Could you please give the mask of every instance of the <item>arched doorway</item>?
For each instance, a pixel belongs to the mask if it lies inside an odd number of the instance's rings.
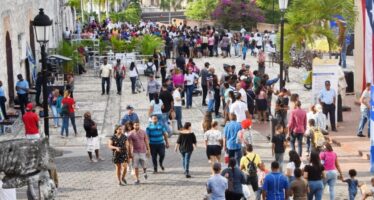
[[[13,67],[13,63],[12,48],[10,36],[9,32],[7,32],[6,35],[6,53],[7,69],[8,85],[9,105],[13,105],[14,103],[14,95],[15,97],[14,90],[14,80]]]

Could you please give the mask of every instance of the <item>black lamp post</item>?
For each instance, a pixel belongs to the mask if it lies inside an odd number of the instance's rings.
[[[280,89],[281,89],[285,86],[284,73],[284,57],[283,53],[284,45],[284,15],[286,10],[288,6],[288,0],[279,0],[279,6],[281,13],[281,22],[280,45],[280,82]]]
[[[46,44],[47,44],[49,40],[50,28],[52,24],[52,20],[46,15],[44,13],[43,8],[39,9],[39,14],[34,18],[33,22],[33,26],[35,31],[36,37],[37,42],[39,43],[41,47],[42,65],[43,87],[43,94],[44,126],[44,130],[45,134],[49,139],[49,128],[48,107],[48,103],[47,82],[47,74],[46,55],[47,57],[46,50]]]

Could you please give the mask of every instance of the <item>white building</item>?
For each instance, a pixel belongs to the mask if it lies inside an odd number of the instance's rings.
[[[45,13],[48,15],[53,22],[51,29],[50,38],[47,48],[56,48],[59,42],[62,38],[62,32],[66,26],[72,30],[73,22],[71,8],[65,6],[66,0],[1,0],[0,13],[0,79],[3,83],[4,90],[8,99],[7,103],[12,104],[15,96],[15,84],[17,80],[17,74],[22,74],[30,82],[32,78],[33,67],[30,67],[27,59],[26,52],[27,46],[30,46],[38,67],[40,67],[39,58],[40,60],[40,47],[35,38],[34,34],[34,30],[31,24],[33,19],[39,12],[39,8],[43,8]]]

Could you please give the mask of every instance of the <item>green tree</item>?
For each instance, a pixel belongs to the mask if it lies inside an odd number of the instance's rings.
[[[200,20],[211,19],[211,15],[214,10],[215,9],[218,2],[217,0],[197,0],[188,3],[187,8],[185,12],[186,17],[190,19],[196,20]]]
[[[292,45],[294,45],[299,49],[306,45],[304,44],[310,45],[309,44],[313,45],[315,40],[322,38],[326,38],[329,44],[330,49],[337,45],[337,37],[329,27],[329,21],[336,20],[336,16],[339,15],[346,19],[348,27],[353,27],[356,19],[356,13],[353,0],[338,0],[340,1],[332,0],[293,0],[287,11],[285,16],[286,20],[284,38],[285,44],[284,48],[285,62],[289,62],[289,51]]]

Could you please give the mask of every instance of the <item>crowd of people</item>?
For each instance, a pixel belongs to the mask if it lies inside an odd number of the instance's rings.
[[[303,109],[298,95],[284,88],[277,90],[273,87],[279,80],[278,76],[271,78],[265,72],[264,52],[274,47],[275,33],[248,33],[244,30],[234,34],[229,31],[218,32],[213,26],[202,29],[188,27],[184,25],[165,27],[143,22],[138,26],[127,24],[113,24],[107,21],[102,26],[94,21],[88,25],[77,29],[79,37],[86,38],[102,37],[109,40],[112,36],[127,40],[145,33],[161,36],[165,41],[165,48],[161,51],[157,50],[147,64],[147,82],[144,93],[149,99],[149,108],[147,114],[149,121],[147,126],[142,129],[140,120],[133,105],[126,106],[127,113],[121,118],[106,146],[112,151],[112,161],[115,166],[118,185],[123,186],[128,184],[126,178],[128,173],[134,172],[135,184],[140,185],[140,167],[142,170],[144,179],[148,179],[147,160],[151,160],[154,175],[166,170],[164,163],[166,149],[170,147],[169,138],[174,134],[178,135],[174,150],[180,153],[185,177],[191,179],[190,160],[198,142],[190,122],[183,120],[183,111],[197,106],[193,100],[194,96],[201,93],[202,97],[201,105],[206,111],[201,127],[204,133],[203,141],[206,148],[206,155],[211,168],[211,175],[206,185],[208,198],[214,200],[226,199],[231,200],[249,199],[249,185],[255,193],[256,199],[322,199],[324,187],[329,186],[329,200],[335,200],[335,184],[339,179],[349,185],[349,199],[355,199],[359,183],[354,177],[358,174],[353,168],[349,172],[349,178],[345,179],[339,164],[338,155],[333,149],[328,136],[329,130],[337,131],[335,123],[335,105],[337,94],[331,87],[330,81],[326,80],[324,89],[320,92],[317,103],[311,106],[308,112]],[[52,111],[55,128],[60,127],[59,118],[62,117],[61,137],[69,137],[69,119],[77,136],[75,117],[76,104],[73,95],[74,82],[71,76],[69,87],[66,91],[53,90],[49,96],[48,102]],[[102,83],[102,95],[110,95],[110,80],[114,77],[117,87],[117,94],[121,96],[123,81],[128,74],[131,82],[131,92],[136,95],[139,84],[139,73],[134,62],[125,67],[119,59],[113,67],[105,57],[100,72]],[[224,73],[219,75],[216,71],[219,66],[212,66],[207,62],[200,68],[193,60],[204,56],[217,56],[220,48],[223,57],[231,56],[230,47],[234,48],[235,56],[245,59],[248,48],[251,55],[258,57],[258,70],[252,70],[253,66],[243,63],[240,67],[223,64]],[[29,87],[20,75],[16,88],[21,105],[27,139],[40,139],[37,115],[32,112],[33,106],[23,99]],[[274,158],[269,171],[256,150],[252,127],[255,124],[271,123],[275,130],[268,138],[272,144],[270,150]],[[96,162],[104,160],[99,154],[100,144],[96,122],[91,117],[91,113],[87,111],[84,115],[84,129],[86,133],[89,162]],[[358,136],[362,136],[363,128],[368,118],[370,91],[369,84],[360,100],[362,115]],[[286,164],[284,157],[290,145],[289,160]],[[276,97],[275,105],[272,105],[272,97]],[[228,165],[222,170],[222,161]],[[303,140],[307,145],[303,152]],[[0,98],[0,103],[7,101]]]

